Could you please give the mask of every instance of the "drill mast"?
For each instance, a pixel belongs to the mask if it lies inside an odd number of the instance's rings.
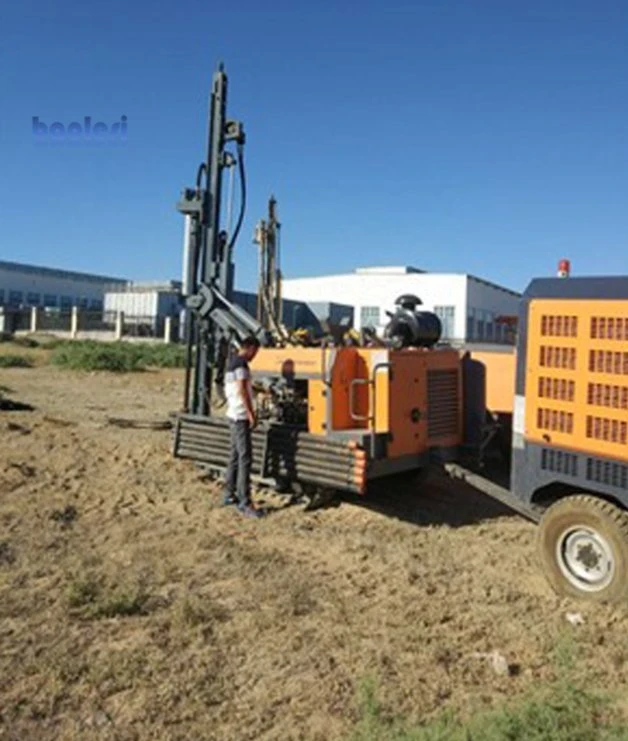
[[[247,334],[257,336],[263,346],[272,344],[272,337],[253,317],[233,303],[234,267],[232,257],[233,249],[243,221],[246,196],[244,161],[245,134],[242,123],[227,118],[227,76],[222,65],[214,75],[210,100],[206,159],[198,168],[195,187],[185,189],[176,207],[185,217],[182,293],[185,303],[185,333],[187,352],[184,407],[185,411],[205,416],[210,415],[213,386],[221,387],[229,344],[238,345]],[[240,182],[240,213],[232,234],[228,234],[222,225],[222,189],[224,170],[233,166],[238,166]],[[227,148],[231,146],[236,148],[235,154]]]
[[[281,225],[277,217],[277,201],[272,195],[268,203],[268,218],[259,222],[256,228],[254,242],[259,246],[259,267],[257,309],[257,320],[267,330],[276,333],[282,322],[281,278],[280,259],[280,231]]]

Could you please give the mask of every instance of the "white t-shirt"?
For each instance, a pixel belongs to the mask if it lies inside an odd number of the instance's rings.
[[[239,387],[239,382],[246,381],[247,390],[252,405],[253,401],[252,390],[250,379],[250,370],[246,359],[236,353],[229,359],[225,376],[225,394],[227,402],[227,406],[226,417],[234,421],[248,420],[247,409],[241,397]]]

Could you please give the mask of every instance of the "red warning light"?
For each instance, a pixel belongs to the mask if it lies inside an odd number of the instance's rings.
[[[558,264],[558,277],[565,278],[569,277],[570,273],[570,261],[567,259],[561,259]]]

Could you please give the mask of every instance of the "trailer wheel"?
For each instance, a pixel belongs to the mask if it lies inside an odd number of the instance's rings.
[[[544,514],[540,523],[538,541],[540,555],[546,576],[551,585],[559,594],[602,602],[618,602],[628,599],[628,514],[617,506],[591,495],[574,495],[562,499],[550,507]]]

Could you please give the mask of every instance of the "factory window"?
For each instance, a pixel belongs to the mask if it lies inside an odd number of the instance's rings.
[[[35,306],[39,305],[41,297],[39,293],[29,292],[27,295],[27,303],[32,306],[34,305]]]
[[[70,309],[73,305],[73,301],[71,297],[67,296],[61,296],[60,303],[61,308],[64,309]]]
[[[442,339],[453,339],[455,336],[455,306],[434,306],[434,312],[440,319],[442,327]]]
[[[380,322],[380,308],[376,306],[362,306],[360,314],[361,327],[366,327],[370,326],[377,327]]]
[[[5,294],[3,289],[0,289],[0,306],[4,305]]]
[[[44,306],[49,308],[53,308],[57,306],[58,300],[56,295],[48,294],[44,294]]]
[[[9,291],[9,296],[8,301],[9,305],[13,306],[17,306],[21,304],[23,300],[23,293],[20,291]]]
[[[485,327],[486,339],[489,341],[493,341],[494,337],[494,325],[493,321],[494,317],[493,313],[489,312],[486,312],[486,322]]]
[[[466,336],[467,341],[471,341],[475,339],[475,309],[468,309],[467,321]]]
[[[485,329],[485,324],[486,326],[485,317],[485,312],[481,310],[476,310],[476,317],[477,319],[476,324],[476,328],[475,339],[481,341],[486,340]]]
[[[98,299],[92,299],[90,302],[90,309],[95,311],[99,311],[103,309],[103,301]]]
[[[80,298],[75,302],[78,307],[82,309],[86,309],[88,306],[88,299],[86,298]]]

